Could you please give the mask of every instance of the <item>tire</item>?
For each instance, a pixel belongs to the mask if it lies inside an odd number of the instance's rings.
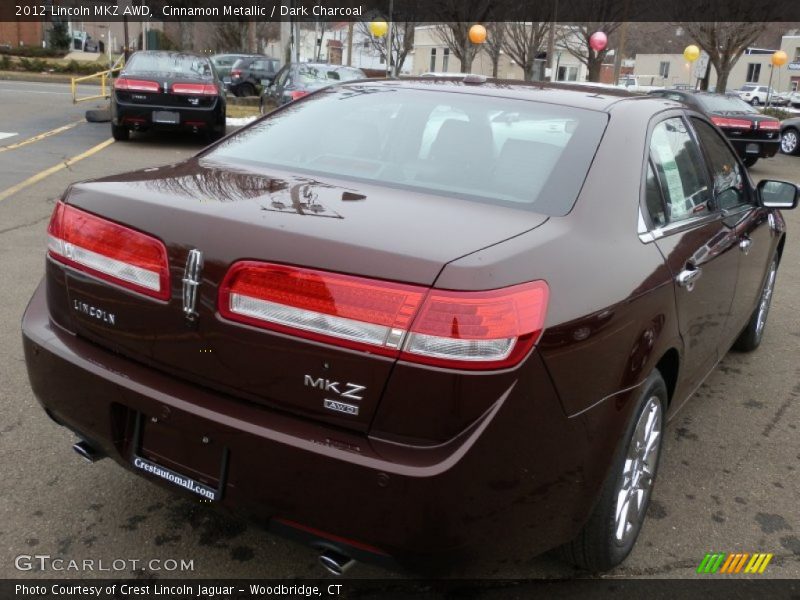
[[[751,167],[758,161],[758,157],[751,156],[747,156],[742,159],[746,167]]]
[[[778,267],[778,258],[776,255],[770,264],[762,289],[758,303],[747,324],[733,345],[733,350],[741,352],[750,352],[758,348],[761,343],[771,303]]]
[[[112,124],[111,128],[112,132],[112,136],[114,140],[119,141],[125,141],[129,140],[130,136],[130,131],[127,127],[114,125]]]
[[[243,83],[238,87],[236,95],[240,97],[246,97],[255,96],[256,92],[255,88],[252,84],[248,83]]]
[[[633,417],[627,428],[597,502],[589,519],[577,537],[559,549],[562,557],[577,566],[593,572],[608,571],[623,562],[634,546],[646,514],[657,472],[663,436],[664,416],[668,398],[667,386],[658,370],[654,370],[645,382],[633,413]]]
[[[756,97],[754,97],[751,101],[751,105],[755,107],[760,105],[760,102],[758,98]]]
[[[797,155],[800,151],[800,131],[793,127],[787,127],[781,134],[781,152],[790,155]]]
[[[205,135],[206,140],[209,144],[217,141],[223,137],[226,133],[226,126],[222,125],[221,127],[217,128],[213,128],[208,131]]]

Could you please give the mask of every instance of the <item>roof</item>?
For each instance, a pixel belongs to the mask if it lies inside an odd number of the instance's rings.
[[[588,85],[572,85],[565,83],[527,82],[516,80],[488,79],[482,82],[471,82],[451,77],[424,77],[362,81],[354,85],[375,85],[425,90],[437,89],[441,91],[530,100],[603,111],[621,100],[647,98],[643,95],[632,93],[616,87],[603,87]]]

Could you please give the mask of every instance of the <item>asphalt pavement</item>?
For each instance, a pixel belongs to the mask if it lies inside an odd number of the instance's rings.
[[[0,138],[0,431],[0,578],[35,577],[239,577],[300,578],[325,576],[312,550],[269,534],[248,523],[150,483],[104,460],[89,466],[72,452],[73,434],[49,421],[32,395],[26,375],[20,336],[20,317],[43,272],[47,223],[55,201],[71,182],[179,160],[200,150],[202,142],[189,136],[147,135],[126,143],[109,143],[109,125],[79,122],[87,105],[72,106],[66,85],[0,82],[0,132],[17,134]],[[751,354],[729,354],[668,426],[660,471],[649,513],[637,545],[629,559],[607,577],[697,577],[694,570],[707,552],[769,552],[775,555],[763,577],[800,578],[800,448],[797,427],[800,422],[800,211],[785,212],[790,230],[762,348]],[[585,576],[548,555],[533,558],[523,546],[451,575],[496,578]],[[81,571],[19,570],[29,564],[17,557],[34,555],[98,561],[128,560],[119,572]],[[751,171],[755,179],[770,178],[800,182],[800,158],[783,156],[759,162]],[[360,564],[347,577],[398,577],[403,575]],[[192,571],[164,571],[167,559],[193,561]],[[21,146],[15,145],[74,122],[71,127]]]

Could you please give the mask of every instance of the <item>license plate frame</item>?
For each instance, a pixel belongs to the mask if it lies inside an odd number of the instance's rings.
[[[157,124],[180,125],[180,113],[173,111],[153,111],[151,117],[153,124]]]
[[[229,450],[227,446],[223,446],[218,481],[218,486],[214,488],[199,481],[189,476],[162,465],[142,455],[142,443],[145,415],[137,411],[135,421],[130,460],[133,467],[137,470],[170,483],[198,496],[205,501],[216,502],[221,500],[226,486],[229,460]]]

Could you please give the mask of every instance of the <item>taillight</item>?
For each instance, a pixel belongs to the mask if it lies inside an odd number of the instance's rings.
[[[238,69],[232,69],[231,72],[231,76],[234,77],[240,77],[242,72]]]
[[[780,121],[761,121],[756,124],[760,130],[771,130],[776,131],[780,129]]]
[[[720,117],[712,117],[711,119],[713,123],[720,127],[734,128],[741,129],[748,129],[752,128],[753,124],[752,122],[748,120],[732,118]]]
[[[424,287],[369,279],[314,270],[249,261],[233,264],[220,287],[219,312],[224,318],[305,338],[406,360],[451,368],[484,369],[512,366],[524,358],[538,339],[543,327],[548,298],[548,287],[544,281],[535,281],[497,290],[473,292],[430,290]]]
[[[178,94],[197,95],[218,95],[218,90],[216,86],[212,84],[195,84],[177,83],[172,85],[171,89],[172,93]]]
[[[155,92],[159,92],[159,84],[155,82],[151,81],[122,78],[117,78],[114,83],[114,90],[132,91]]]
[[[289,93],[293,101],[308,95],[310,93],[306,91],[293,91]]]
[[[58,201],[48,228],[48,254],[55,260],[102,279],[155,298],[167,300],[170,296],[167,252],[163,242],[143,233],[101,218]]]

